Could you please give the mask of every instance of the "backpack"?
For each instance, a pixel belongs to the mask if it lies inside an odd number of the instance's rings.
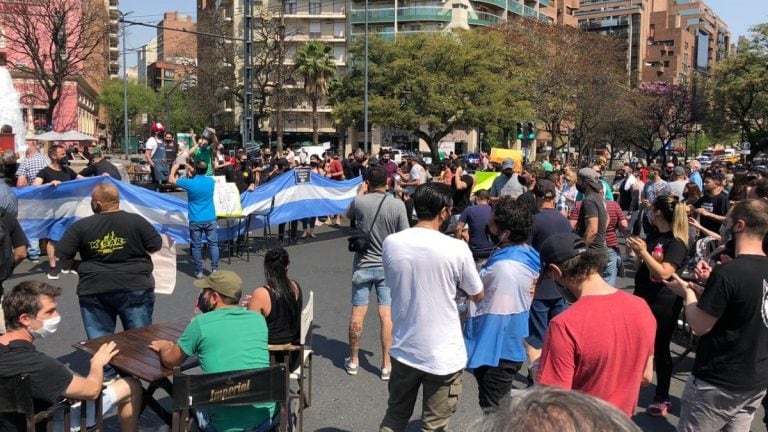
[[[0,283],[4,282],[7,279],[13,274],[14,266],[15,262],[14,251],[11,234],[7,226],[1,221],[6,212],[3,208],[0,212]]]

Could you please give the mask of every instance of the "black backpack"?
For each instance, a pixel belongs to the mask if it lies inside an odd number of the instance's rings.
[[[10,231],[2,219],[6,212],[5,209],[0,209],[0,284],[10,277],[13,273],[15,263],[14,250]]]

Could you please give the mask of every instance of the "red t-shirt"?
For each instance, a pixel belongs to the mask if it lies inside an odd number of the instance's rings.
[[[642,376],[648,359],[653,353],[656,325],[655,319],[645,301],[640,298],[618,290],[615,294],[584,296],[550,322],[544,341],[538,380],[541,384],[582,391],[610,403],[631,417],[637,405]]]
[[[340,161],[336,159],[332,159],[330,163],[327,171],[329,174],[333,174],[341,172],[343,173],[343,167]],[[334,180],[344,180],[344,176],[342,175],[343,176],[331,177]]]

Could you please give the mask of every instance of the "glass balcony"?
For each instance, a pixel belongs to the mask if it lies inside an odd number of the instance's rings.
[[[451,10],[440,7],[435,7],[428,6],[424,7],[409,7],[397,8],[397,21],[433,21],[450,22],[451,18]],[[382,9],[369,9],[368,14],[368,23],[383,23],[395,21],[395,8],[384,8]],[[365,10],[352,10],[350,14],[350,22],[353,24],[361,24],[365,22]]]
[[[507,0],[475,0],[476,2],[481,3],[488,4],[504,9],[506,9],[507,5]],[[509,3],[512,4],[512,2]]]
[[[521,16],[523,15],[523,5],[515,0],[509,0],[508,2],[507,9],[512,13]]]
[[[538,14],[535,8],[528,7],[523,5],[523,16],[527,17],[538,18]]]
[[[503,20],[503,18],[499,16],[492,14],[484,12],[470,12],[468,21],[470,25],[475,25],[484,26],[488,27],[497,23]]]

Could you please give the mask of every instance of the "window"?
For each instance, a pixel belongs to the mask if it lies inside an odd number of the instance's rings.
[[[296,0],[288,0],[285,4],[285,13],[291,15],[292,15],[296,14],[297,10],[297,5]]]
[[[320,15],[321,13],[322,8],[321,7],[321,3],[318,1],[310,1],[309,4],[309,14],[312,15]]]
[[[318,22],[310,22],[309,25],[309,37],[313,39],[317,39],[321,38],[322,28],[322,24]]]
[[[342,63],[346,60],[345,59],[346,50],[344,46],[334,46],[333,49],[333,54],[334,58],[337,63]]]
[[[165,78],[174,78],[175,74],[175,71],[171,69],[165,69],[163,72],[164,79]]]
[[[333,35],[338,38],[342,38],[344,37],[346,24],[342,22],[341,23],[335,22],[334,25],[333,31]]]
[[[670,62],[667,60],[666,60],[664,62],[663,61],[664,67],[668,67],[670,66]]]

